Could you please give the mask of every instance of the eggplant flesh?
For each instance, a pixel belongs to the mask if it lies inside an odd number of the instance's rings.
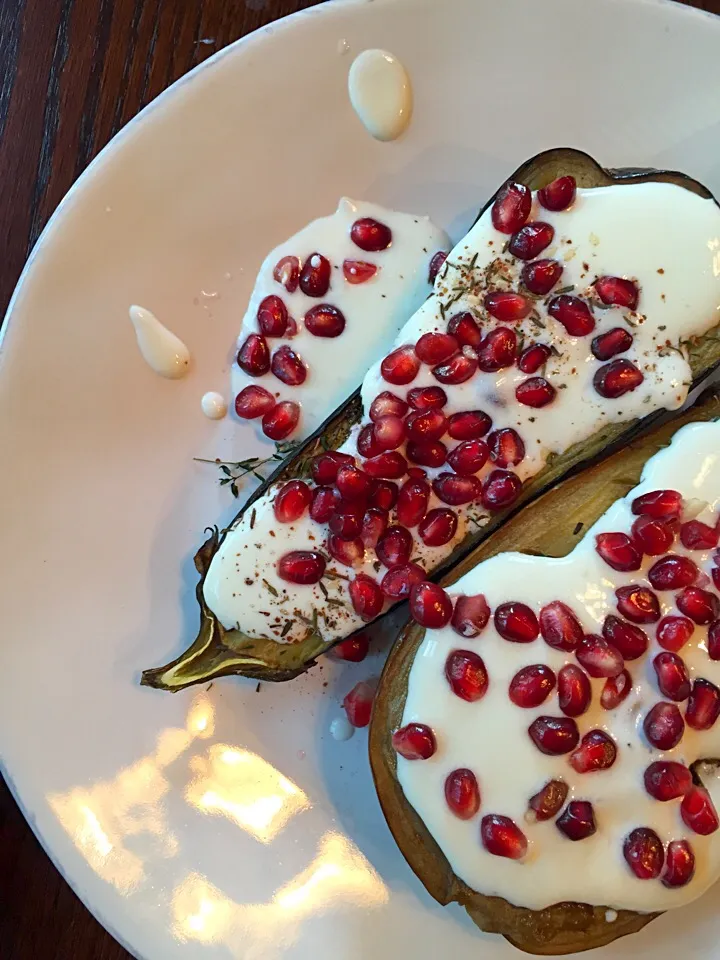
[[[203,585],[209,566],[227,531],[212,530],[194,558],[200,578],[196,593],[200,610],[200,627],[195,641],[183,654],[164,666],[144,670],[140,683],[172,692],[225,675],[240,675],[267,681],[289,681],[307,670],[346,633],[325,637],[311,623],[302,642],[288,644],[250,637],[239,629],[226,629],[205,603]],[[510,508],[496,512],[482,528],[467,534],[428,576],[433,579],[440,577],[520,509],[569,474],[587,466],[630,442],[668,414],[658,409],[647,416],[622,423],[610,423],[556,457],[552,456],[538,474],[526,481],[518,499]],[[525,163],[509,177],[535,191],[559,176],[572,174],[581,188],[653,182],[673,183],[706,199],[715,199],[703,185],[679,172],[645,169],[605,169],[586,153],[568,148],[558,148],[541,153]],[[359,388],[286,462],[250,497],[233,521],[231,528],[272,486],[291,479],[308,478],[312,458],[323,451],[340,447],[364,416]],[[693,378],[690,390],[700,385],[720,364],[720,328],[714,327],[704,335],[686,343]],[[493,195],[480,212],[480,217],[496,199]]]

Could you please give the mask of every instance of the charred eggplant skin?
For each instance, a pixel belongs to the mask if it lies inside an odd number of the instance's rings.
[[[173,692],[194,684],[233,674],[269,681],[283,681],[293,679],[314,665],[316,658],[329,650],[342,636],[325,640],[318,634],[311,634],[300,644],[281,644],[271,640],[255,640],[236,630],[225,630],[204,602],[202,587],[210,563],[226,532],[213,530],[196,555],[195,563],[201,578],[197,591],[200,613],[200,628],[194,643],[176,659],[164,666],[143,671],[140,683]],[[665,416],[664,411],[657,411],[640,420],[609,425],[554,459],[535,477],[524,485],[521,495],[510,510],[497,512],[485,527],[465,537],[439,567],[429,573],[433,580],[439,578],[509,517],[570,473],[587,466],[633,440]],[[509,178],[537,190],[558,176],[572,174],[583,188],[654,181],[674,183],[707,199],[714,199],[709,191],[697,181],[678,172],[647,169],[605,169],[586,153],[570,148],[556,148],[541,153],[522,164]],[[362,403],[359,388],[257,489],[240,510],[230,527],[274,484],[308,476],[311,459],[322,451],[339,447],[362,418]],[[689,347],[694,389],[720,365],[720,344],[717,327]],[[480,211],[480,217],[494,201],[495,193]]]

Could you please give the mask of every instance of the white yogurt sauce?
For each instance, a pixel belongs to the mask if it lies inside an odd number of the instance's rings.
[[[333,738],[338,741],[347,741],[354,735],[355,729],[346,716],[341,716],[333,719],[330,725],[330,731]]]
[[[514,471],[524,480],[540,472],[550,453],[560,453],[610,422],[626,422],[661,408],[678,408],[687,396],[691,368],[677,347],[681,340],[706,331],[717,323],[720,300],[720,278],[713,265],[720,232],[720,212],[714,203],[673,185],[656,183],[581,190],[571,210],[555,213],[535,208],[536,218],[552,223],[556,229],[555,242],[540,255],[562,259],[565,269],[559,284],[584,291],[597,275],[636,277],[640,286],[639,313],[632,315],[616,307],[595,311],[596,327],[591,337],[574,338],[541,307],[543,328],[527,319],[514,326],[527,340],[556,345],[561,357],[550,356],[544,376],[558,388],[555,401],[540,410],[520,405],[514,397],[515,386],[527,377],[514,366],[496,373],[478,373],[462,385],[444,386],[448,399],[445,414],[481,408],[493,418],[493,428],[514,427],[524,440],[527,455]],[[314,610],[324,610],[324,597],[319,586],[294,586],[278,579],[275,563],[287,551],[322,548],[328,528],[312,521],[307,513],[293,525],[277,524],[271,507],[276,490],[269,490],[227,535],[212,562],[203,588],[207,603],[226,627],[240,623],[246,634],[290,643],[304,639]],[[396,345],[416,342],[421,334],[447,328],[447,320],[457,312],[479,308],[486,289],[482,281],[483,270],[500,256],[508,237],[493,228],[489,210],[449,255],[447,272],[441,270],[432,295],[398,334]],[[642,369],[645,379],[637,389],[614,401],[598,396],[591,382],[599,363],[590,352],[590,338],[617,326],[626,326],[634,336],[633,346],[624,354]],[[429,572],[466,533],[468,525],[482,526],[488,516],[478,503],[456,508],[459,520],[455,541],[443,547],[427,548],[416,537],[413,555]],[[329,639],[361,627],[344,591],[344,580],[331,580],[336,599],[347,601],[344,607],[333,606],[318,628]],[[362,391],[364,410],[381,391],[390,390],[403,398],[410,388],[437,384],[429,367],[422,366],[416,379],[406,387],[393,386],[381,379],[379,362],[365,376]],[[366,551],[365,563],[353,570],[331,562],[328,566],[346,577],[361,571],[378,578],[374,551]],[[356,456],[357,427],[342,449]],[[277,600],[268,595],[267,582],[280,592]],[[469,290],[446,309],[460,287]],[[432,493],[428,509],[444,505]],[[482,479],[495,465],[490,461],[478,475]],[[428,472],[429,477],[450,469],[446,466]],[[281,635],[289,619],[293,627]]]
[[[720,831],[706,838],[693,833],[681,820],[678,801],[658,802],[645,792],[642,774],[651,761],[666,757],[688,764],[702,757],[720,757],[720,722],[708,731],[697,732],[687,726],[679,746],[665,754],[650,747],[641,731],[646,710],[660,699],[651,662],[661,648],[655,642],[653,624],[642,627],[652,640],[644,658],[627,664],[636,685],[622,705],[608,712],[598,705],[604,680],[592,680],[593,704],[578,720],[581,737],[591,729],[604,729],[617,742],[617,759],[609,770],[578,775],[565,758],[543,755],[532,743],[526,729],[538,715],[560,715],[555,693],[539,708],[523,709],[511,704],[507,686],[517,670],[534,663],[547,663],[555,672],[574,657],[549,647],[541,638],[526,644],[507,642],[494,629],[492,619],[476,641],[464,640],[450,628],[428,631],[412,665],[403,723],[419,721],[433,727],[439,746],[429,761],[410,762],[398,756],[398,778],[408,799],[428,827],[458,875],[473,889],[535,910],[566,900],[647,912],[679,906],[701,895],[720,875]],[[588,633],[598,633],[606,614],[616,612],[614,590],[625,583],[647,584],[646,571],[657,558],[647,558],[640,572],[616,573],[601,560],[595,549],[595,534],[606,531],[628,532],[632,522],[631,501],[641,493],[668,488],[708,504],[698,518],[714,524],[720,502],[720,422],[692,424],[679,430],[670,446],[647,462],[640,485],[614,504],[567,557],[558,559],[503,554],[482,563],[458,581],[449,592],[451,596],[484,593],[491,608],[510,600],[525,602],[537,613],[544,604],[559,598],[570,605]],[[658,881],[641,881],[632,874],[622,855],[623,838],[636,826],[652,827],[664,842],[687,837],[696,855],[696,876],[687,886],[669,890]],[[552,778],[562,778],[570,787],[568,798],[592,801],[598,832],[575,843],[563,837],[552,820],[532,823],[525,820],[528,800]],[[451,693],[443,668],[448,653],[457,648],[473,648],[482,656],[490,676],[487,696],[471,705]],[[529,838],[528,855],[520,862],[488,854],[479,841],[479,820],[490,812],[511,817]],[[464,822],[451,815],[444,798],[444,781],[450,771],[467,766],[477,775],[482,799],[479,815]],[[680,653],[690,673],[720,684],[720,663],[709,659],[706,650],[707,627],[698,627]],[[701,568],[710,569],[712,551],[685,551],[677,540],[672,552],[689,554]],[[675,612],[672,592],[658,593],[663,615]],[[706,781],[716,803],[720,802],[720,780]]]
[[[155,372],[168,379],[178,379],[184,377],[188,371],[191,357],[186,345],[160,322],[151,311],[133,304],[129,309],[129,316],[135,330],[137,341],[142,357]]]
[[[368,49],[359,54],[350,67],[348,78],[348,90],[352,107],[365,128],[376,140],[389,141],[396,139],[405,131],[411,119],[413,102],[411,80],[402,63],[392,54],[380,49]]]
[[[232,397],[250,384],[259,384],[279,399],[299,402],[302,409],[299,427],[289,439],[299,440],[311,434],[358,385],[371,363],[388,350],[401,327],[430,293],[428,274],[430,260],[437,251],[450,249],[449,237],[426,217],[395,212],[379,205],[342,198],[335,214],[315,220],[270,253],[261,266],[238,339],[238,348],[249,334],[258,332],[257,313],[260,303],[269,295],[280,296],[299,329],[295,337],[267,338],[271,351],[286,343],[302,358],[308,369],[306,381],[298,386],[287,386],[270,372],[260,377],[248,377],[235,362],[232,366]],[[290,294],[273,276],[276,265],[283,257],[296,256],[302,264],[314,252],[322,254],[332,265],[330,288],[322,298],[309,298],[299,288]],[[336,338],[323,338],[311,335],[304,327],[303,319],[308,310],[321,303],[329,303],[341,310],[346,320],[345,330]],[[378,252],[367,252],[355,245],[349,235],[354,221],[365,217],[376,219],[391,228],[393,240],[389,248]],[[375,276],[363,283],[348,283],[343,274],[344,260],[362,261],[377,266]]]
[[[208,419],[215,420],[223,419],[227,415],[228,408],[226,400],[220,393],[213,391],[209,391],[202,396],[201,401],[201,408],[203,413]]]

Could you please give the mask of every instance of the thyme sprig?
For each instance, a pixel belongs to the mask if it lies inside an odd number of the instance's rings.
[[[267,478],[260,470],[269,464],[274,465],[284,460],[296,450],[298,444],[294,442],[277,442],[274,454],[267,458],[251,457],[237,462],[223,461],[219,459],[193,458],[193,461],[215,465],[220,470],[221,476],[218,481],[220,485],[228,485],[233,497],[239,497],[238,482],[250,474],[263,483]]]

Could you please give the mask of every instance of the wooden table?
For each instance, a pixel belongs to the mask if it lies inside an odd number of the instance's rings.
[[[3,187],[0,208],[0,317],[4,312],[26,258],[46,221],[72,183],[102,147],[132,117],[167,86],[224,45],[281,16],[313,5],[319,0],[0,0],[0,181]],[[39,845],[0,778],[0,957],[4,960],[127,960],[131,957],[95,921],[63,881]],[[720,0],[695,0],[690,4],[720,14]]]

